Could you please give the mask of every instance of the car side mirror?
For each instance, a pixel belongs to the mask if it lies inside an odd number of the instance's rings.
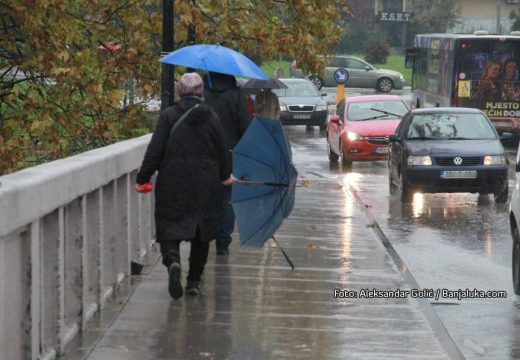
[[[389,143],[394,142],[400,142],[400,138],[399,135],[395,134],[392,134],[388,136],[388,141]]]
[[[505,132],[501,134],[500,139],[501,140],[512,140],[514,137],[513,133]]]
[[[339,115],[334,114],[329,117],[329,121],[332,123],[338,124],[340,123],[340,119]]]
[[[320,92],[320,96],[323,96],[321,97],[326,96],[327,96],[327,93],[326,92],[322,92],[321,94]]]
[[[365,69],[366,71],[370,71],[371,69],[369,66],[365,65]]]

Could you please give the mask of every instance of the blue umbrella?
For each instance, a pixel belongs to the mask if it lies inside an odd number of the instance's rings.
[[[177,65],[206,71],[222,73],[246,78],[267,80],[268,76],[252,61],[244,55],[222,45],[191,45],[181,48],[170,53],[161,58],[159,62]]]
[[[262,247],[267,240],[271,238],[279,245],[274,236],[275,232],[289,215],[294,207],[295,191],[297,172],[292,163],[290,146],[285,136],[281,123],[276,120],[256,117],[233,150],[233,175],[240,180],[233,186],[231,202],[235,212],[241,244],[256,247]],[[280,249],[289,263],[294,268],[292,263],[280,246]]]

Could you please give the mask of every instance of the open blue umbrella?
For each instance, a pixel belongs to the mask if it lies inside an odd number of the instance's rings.
[[[297,172],[292,163],[290,146],[285,136],[281,123],[275,120],[256,117],[233,150],[233,174],[239,181],[233,186],[231,202],[235,212],[241,244],[256,247],[262,247],[267,240],[271,238],[277,243],[288,262],[294,268],[292,263],[274,237],[275,232],[289,215],[294,207],[295,191]]]
[[[206,71],[222,73],[246,78],[267,80],[268,76],[252,61],[244,55],[234,50],[218,44],[214,45],[199,44],[197,45],[191,45],[183,47],[168,54],[161,58],[159,62],[177,65]]]

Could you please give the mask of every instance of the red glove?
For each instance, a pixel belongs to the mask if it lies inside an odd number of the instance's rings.
[[[153,187],[152,183],[150,182],[146,182],[148,183],[140,184],[136,184],[135,186],[135,190],[140,193],[148,193],[152,191]]]

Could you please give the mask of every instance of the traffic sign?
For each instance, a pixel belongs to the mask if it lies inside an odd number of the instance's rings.
[[[338,68],[334,73],[334,77],[335,79],[338,84],[345,84],[347,81],[349,77],[349,75],[348,71],[344,68]]]

